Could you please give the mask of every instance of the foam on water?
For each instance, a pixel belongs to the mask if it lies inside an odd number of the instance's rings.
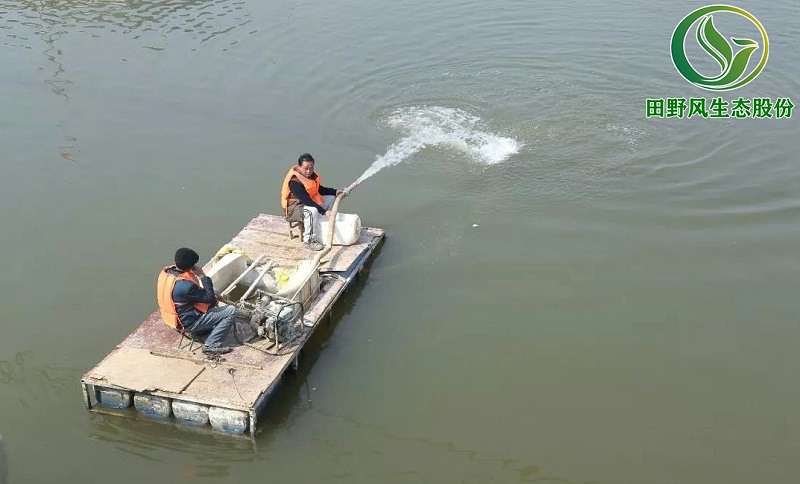
[[[388,126],[401,130],[405,136],[390,146],[385,154],[376,158],[375,162],[358,178],[356,185],[384,168],[399,164],[427,146],[447,146],[463,152],[476,162],[491,165],[505,161],[511,156],[518,153],[523,144],[514,139],[478,130],[480,118],[458,109],[434,106],[430,107],[399,107],[387,119]]]

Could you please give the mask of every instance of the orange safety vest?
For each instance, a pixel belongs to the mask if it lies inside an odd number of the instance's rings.
[[[157,298],[160,311],[162,318],[167,325],[176,329],[180,326],[182,327],[178,316],[177,307],[190,303],[185,302],[175,302],[173,299],[173,290],[177,281],[182,279],[187,280],[200,287],[199,281],[195,274],[189,271],[183,272],[179,275],[171,274],[168,270],[177,267],[173,265],[164,267],[159,274],[157,285]],[[191,303],[201,313],[207,313],[211,304],[195,302],[197,303]]]
[[[322,196],[319,194],[319,190],[321,183],[321,175],[317,174],[316,179],[310,179],[305,177],[296,170],[296,166],[292,166],[287,173],[284,179],[281,191],[281,204],[285,215],[287,212],[289,199],[292,197],[289,187],[290,181],[295,178],[302,183],[310,198],[316,203],[321,205],[324,201]]]

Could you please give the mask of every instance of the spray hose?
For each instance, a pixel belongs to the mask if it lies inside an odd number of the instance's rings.
[[[329,253],[332,247],[336,217],[339,205],[345,194],[341,193],[336,196],[334,203],[330,212],[331,214],[329,217],[328,237],[324,247],[319,253],[318,251],[312,262],[312,266],[317,269],[323,257]]]
[[[341,201],[344,197],[348,196],[353,189],[358,186],[358,182],[354,182],[337,195],[330,211],[329,220],[328,235],[326,243],[324,247],[315,257],[312,262],[312,266],[317,269],[323,257],[329,253],[332,247],[334,235],[336,218]]]
[[[345,196],[349,196],[350,192],[355,188],[358,186],[359,182],[357,181],[356,181],[343,190],[345,195]]]

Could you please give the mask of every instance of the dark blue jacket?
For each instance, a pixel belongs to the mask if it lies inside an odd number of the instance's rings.
[[[199,287],[187,280],[180,280],[176,281],[172,294],[174,303],[180,303],[182,302],[193,303],[197,302],[206,303],[215,306],[217,302],[213,287],[213,283],[210,277],[205,276],[200,278],[203,288]],[[191,327],[202,314],[190,304],[176,305],[179,319],[183,327]],[[178,269],[173,268],[168,271],[175,276],[182,274]]]

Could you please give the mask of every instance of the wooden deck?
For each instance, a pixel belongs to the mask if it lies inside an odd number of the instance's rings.
[[[251,343],[253,347],[238,344],[229,335],[234,351],[223,356],[223,361],[215,362],[205,359],[197,343],[191,352],[184,346],[179,348],[180,334],[165,325],[158,311],[154,312],[94,368],[87,372],[81,379],[86,407],[92,409],[109,399],[112,407],[125,408],[135,403],[136,409],[172,419],[185,404],[202,416],[195,423],[203,423],[204,415],[210,412],[212,428],[233,433],[255,432],[258,414],[263,410],[268,396],[292,362],[296,362],[299,352],[314,330],[355,277],[384,237],[384,230],[364,227],[357,243],[350,246],[336,246],[323,258],[320,271],[327,274],[318,294],[305,308],[304,322],[308,329],[297,346],[286,349],[284,355],[274,356],[265,351],[272,345],[268,340],[258,339]],[[288,225],[282,217],[262,214],[250,221],[228,244],[243,250],[250,259],[257,259],[261,254],[272,260],[296,262],[313,258],[315,253],[304,248],[298,238],[290,240]],[[216,425],[214,415],[222,415],[221,419],[222,425]]]

